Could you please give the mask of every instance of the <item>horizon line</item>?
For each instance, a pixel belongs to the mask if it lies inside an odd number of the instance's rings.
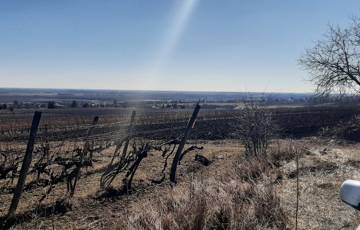
[[[261,91],[238,91],[228,90],[230,91],[222,90],[177,90],[171,89],[167,90],[157,89],[126,89],[94,88],[64,88],[42,87],[0,87],[0,90],[4,89],[11,90],[27,90],[25,89],[32,90],[68,90],[89,91],[120,91],[141,92],[173,92],[194,93],[248,93],[269,94],[276,94],[274,93],[283,94],[317,94],[314,92],[294,92],[286,91],[288,92],[274,91],[267,92]]]

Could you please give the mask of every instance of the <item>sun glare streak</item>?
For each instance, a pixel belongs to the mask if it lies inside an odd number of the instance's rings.
[[[182,34],[183,34],[196,7],[199,1],[200,0],[181,0],[181,4],[171,21],[169,29],[166,33],[163,45],[160,50],[151,68],[150,75],[155,76],[161,72],[164,67],[174,51],[181,38]]]
[[[143,70],[133,75],[138,77],[141,76],[142,80],[136,82],[136,88],[145,89],[152,89],[154,90],[162,88],[162,84],[164,84],[164,76],[162,75],[167,64],[173,54],[183,35],[190,21],[191,16],[193,15],[194,11],[200,0],[177,0],[177,4],[174,5],[174,12],[173,16],[169,20],[169,27],[164,30],[164,36],[159,47],[158,51],[154,55],[154,59],[149,62],[147,67]]]

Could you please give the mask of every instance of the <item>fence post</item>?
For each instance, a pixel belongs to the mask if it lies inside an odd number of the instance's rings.
[[[170,181],[174,183],[176,183],[176,172],[178,163],[183,150],[186,143],[186,141],[194,125],[198,114],[200,110],[200,106],[199,103],[197,103],[190,119],[188,123],[182,139],[179,145],[176,153],[173,160],[170,173]]]
[[[33,118],[28,142],[25,155],[24,158],[20,172],[19,178],[14,193],[7,217],[10,219],[14,217],[16,212],[17,207],[20,200],[24,185],[25,185],[26,177],[32,161],[32,156],[34,145],[35,140],[37,133],[41,117],[41,112],[37,111],[35,111]]]

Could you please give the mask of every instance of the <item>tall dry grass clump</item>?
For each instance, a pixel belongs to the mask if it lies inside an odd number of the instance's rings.
[[[191,182],[179,184],[173,188],[167,188],[160,196],[133,206],[127,218],[120,221],[116,226],[125,226],[129,229],[267,229],[287,229],[287,219],[283,210],[280,205],[280,201],[276,194],[274,183],[271,175],[272,173],[270,168],[266,168],[267,173],[257,174],[253,173],[259,169],[256,163],[252,164],[242,163],[237,162],[229,167],[220,169],[216,175],[210,175],[206,178],[202,177],[193,179]],[[262,167],[268,167],[262,162],[257,162]]]

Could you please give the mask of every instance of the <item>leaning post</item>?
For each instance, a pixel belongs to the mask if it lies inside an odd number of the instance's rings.
[[[7,215],[8,219],[10,219],[14,217],[16,212],[17,207],[19,203],[25,183],[28,171],[30,167],[32,160],[32,156],[35,140],[37,133],[42,113],[38,111],[35,111],[33,118],[28,141],[26,151],[21,168],[19,177],[16,188],[15,189],[12,201]]]
[[[191,130],[193,127],[195,123],[196,119],[201,107],[200,107],[199,103],[197,103],[190,119],[188,123],[182,139],[179,145],[176,153],[172,162],[172,164],[170,172],[170,181],[174,183],[176,183],[176,172],[180,157],[182,153],[188,137],[190,134]]]

